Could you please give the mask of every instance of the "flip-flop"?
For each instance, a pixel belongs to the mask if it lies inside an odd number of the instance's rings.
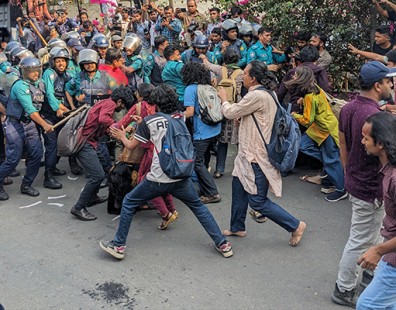
[[[254,220],[258,223],[263,223],[267,221],[267,218],[258,212],[253,210],[250,210],[249,213],[252,217],[253,219]]]
[[[242,237],[246,237],[246,231],[242,231],[232,232],[233,231],[226,229],[228,230],[224,230],[223,233],[224,236],[231,236]]]
[[[321,185],[322,181],[322,177],[321,179],[320,175],[311,176],[307,175],[306,175],[299,177],[300,181],[306,182],[317,185]]]

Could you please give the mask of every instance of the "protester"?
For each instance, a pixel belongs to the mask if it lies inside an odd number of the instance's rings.
[[[145,118],[146,119],[136,118],[141,121],[133,140],[128,140],[125,135],[125,132],[121,132],[122,141],[128,148],[133,149],[137,147],[140,143],[152,142],[156,149],[150,171],[142,182],[138,185],[124,198],[119,227],[113,240],[100,242],[101,248],[118,259],[123,259],[125,255],[126,242],[132,220],[137,208],[146,201],[165,194],[170,194],[180,200],[189,207],[209,235],[215,243],[215,248],[225,257],[229,257],[233,255],[231,244],[226,239],[221,232],[215,220],[208,209],[200,200],[194,189],[191,178],[180,180],[171,179],[162,170],[158,160],[158,154],[162,149],[162,139],[167,130],[167,119],[160,114],[156,113]],[[177,99],[178,97],[173,88],[165,84],[160,84],[152,93],[149,100],[156,105],[159,111],[174,118],[183,118],[183,114],[178,111]],[[117,135],[118,129],[112,127],[112,134]]]
[[[262,86],[271,90],[274,79],[265,65],[258,61],[253,61],[244,69],[244,85],[249,91],[245,97],[237,103],[231,104],[227,101],[227,95],[224,89],[219,89],[219,96],[222,102],[224,116],[229,119],[240,118],[238,154],[235,159],[232,184],[232,197],[230,227],[222,233],[227,236],[246,237],[245,221],[248,205],[254,210],[267,217],[291,233],[289,245],[294,247],[299,244],[306,228],[306,223],[297,219],[277,204],[270,200],[267,195],[269,187],[277,197],[281,197],[282,183],[280,173],[269,161],[268,154],[252,116],[254,113],[264,137],[269,142],[277,106],[269,92],[257,89]]]

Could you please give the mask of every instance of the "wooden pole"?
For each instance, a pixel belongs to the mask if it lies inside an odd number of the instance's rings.
[[[44,45],[45,47],[47,44],[47,43],[45,39],[43,38],[41,34],[37,29],[33,22],[29,19],[28,20],[28,21],[32,29],[40,39]]]
[[[75,116],[89,107],[88,104],[84,104],[84,105],[74,111],[70,111],[72,112],[66,117],[57,123],[53,126],[53,129],[55,129],[60,126],[67,122],[70,119]]]

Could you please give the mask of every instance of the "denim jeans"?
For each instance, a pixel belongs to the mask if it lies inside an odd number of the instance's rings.
[[[382,204],[366,202],[351,195],[350,194],[349,199],[352,204],[352,213],[350,233],[349,238],[345,246],[339,265],[339,270],[338,274],[337,285],[341,292],[353,290],[357,283],[359,270],[362,270],[357,264],[358,259],[367,249],[380,241],[380,229],[384,213],[384,208]]]
[[[305,132],[301,138],[300,147],[300,151],[305,154],[309,156],[313,157],[323,162],[323,166],[328,175],[330,182],[335,186],[338,191],[344,191],[344,174],[340,158],[339,149],[335,142],[333,138],[329,135],[323,143],[319,147]]]
[[[27,150],[26,168],[26,173],[21,183],[28,186],[31,186],[39,171],[41,159],[43,155],[43,148],[36,125],[33,121],[27,124],[8,120],[3,124],[6,138],[6,159],[0,166],[0,185],[3,181],[16,167],[21,159],[24,148]]]
[[[78,210],[88,207],[93,199],[99,191],[101,183],[105,177],[105,173],[97,155],[96,151],[90,143],[85,143],[82,149],[76,154],[76,158],[80,161],[87,174],[88,178],[83,190],[80,195],[75,207]]]
[[[196,150],[196,156],[194,170],[198,179],[199,186],[201,190],[202,195],[207,197],[211,197],[217,195],[218,195],[218,190],[214,180],[211,174],[210,174],[205,166],[204,161],[205,152],[207,151],[210,146],[213,139],[215,138],[210,138],[203,140],[193,140],[193,144]]]
[[[228,145],[228,143],[226,143],[218,142],[217,149],[216,167],[216,171],[217,171],[223,174],[225,169],[225,165],[227,157]]]
[[[255,174],[255,183],[257,187],[257,194],[254,195],[249,193],[244,189],[242,184],[238,177],[233,177],[232,186],[232,201],[230,226],[232,232],[245,231],[245,222],[248,205],[254,210],[262,214],[282,227],[289,232],[293,232],[298,228],[300,221],[294,217],[281,207],[270,200],[267,196],[269,185],[267,178],[257,163],[251,163]]]
[[[373,309],[392,310],[396,310],[396,268],[381,260],[376,271],[373,279],[366,289],[363,291],[358,300],[356,308],[358,310],[369,310]]]
[[[136,213],[136,209],[142,204],[156,197],[169,194],[182,201],[194,214],[203,227],[213,240],[216,246],[218,246],[224,242],[225,238],[221,232],[219,227],[216,221],[208,209],[200,200],[193,186],[191,179],[189,178],[184,180],[172,183],[159,183],[150,181],[145,179],[140,183],[129,193],[125,197],[123,201],[119,226],[116,234],[114,238],[114,243],[118,246],[125,245],[134,214]]]
[[[99,159],[101,165],[106,173],[107,174],[110,170],[112,166],[111,158],[109,152],[108,148],[106,143],[102,142],[98,142],[97,147],[97,156]]]

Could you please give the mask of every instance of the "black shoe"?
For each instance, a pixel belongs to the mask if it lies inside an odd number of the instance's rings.
[[[55,176],[61,176],[66,175],[66,171],[61,169],[55,168],[52,170],[52,174]]]
[[[0,186],[0,201],[4,201],[9,199],[9,198],[8,194],[4,191],[3,186]]]
[[[77,210],[74,205],[70,212],[70,213],[78,218],[83,221],[92,221],[97,219],[97,217],[89,212],[86,208],[82,208],[81,210]]]
[[[9,175],[9,177],[16,177],[20,176],[20,172],[18,172],[18,171],[14,169]]]
[[[46,175],[44,181],[43,185],[45,188],[54,189],[60,189],[62,188],[62,184],[57,181],[53,175]]]
[[[335,303],[353,308],[357,307],[356,306],[357,298],[356,293],[356,289],[354,289],[350,291],[340,292],[340,291],[337,284],[335,284],[335,288],[331,297],[331,298]]]
[[[75,157],[69,157],[69,163],[72,174],[77,175],[81,175],[83,172],[83,168],[79,166],[77,161]]]
[[[373,278],[374,274],[372,271],[364,270],[362,275],[362,279],[360,285],[361,286],[363,290],[370,284]]]
[[[108,197],[104,196],[100,196],[96,195],[92,200],[89,206],[90,207],[94,206],[95,205],[100,204],[108,200]]]
[[[9,185],[13,184],[13,180],[8,177],[6,177],[3,181],[2,185]]]
[[[21,193],[24,194],[34,197],[36,197],[40,195],[39,191],[30,186],[22,184],[20,188]]]

